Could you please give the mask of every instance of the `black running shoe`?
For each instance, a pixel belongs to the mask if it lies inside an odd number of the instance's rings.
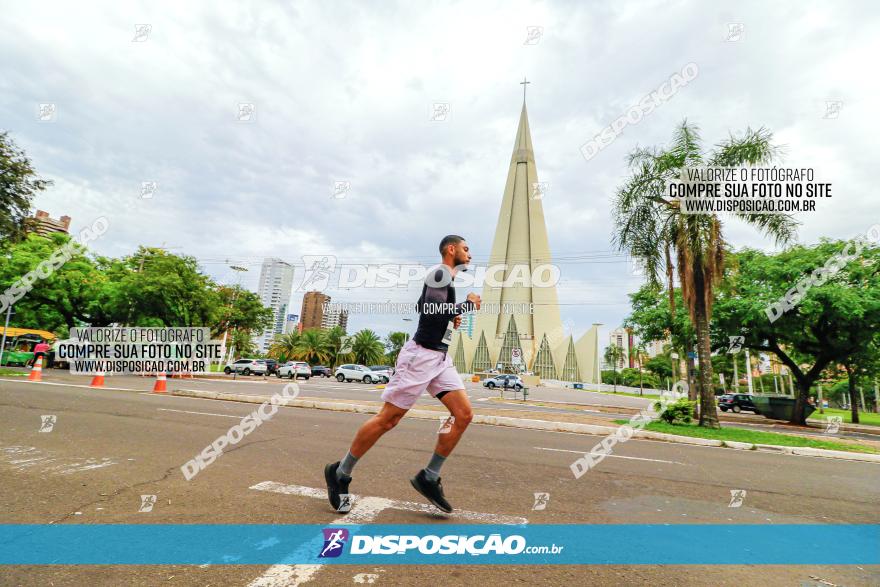
[[[340,506],[340,494],[349,494],[349,484],[352,480],[351,476],[343,475],[339,478],[336,473],[340,463],[338,460],[337,462],[326,465],[324,471],[328,494],[329,501],[334,510],[338,510]]]
[[[435,481],[428,480],[424,470],[420,470],[418,474],[411,479],[411,483],[414,488],[434,505],[441,510],[447,513],[451,513],[453,509],[444,496],[440,477]]]

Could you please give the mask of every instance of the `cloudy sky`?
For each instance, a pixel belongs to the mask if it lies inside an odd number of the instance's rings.
[[[125,255],[143,244],[194,256],[218,282],[236,282],[228,263],[249,267],[242,283],[255,289],[262,259],[272,255],[302,266],[302,255],[335,255],[341,263],[435,263],[438,239],[449,232],[467,236],[476,260],[486,260],[493,236],[522,99],[522,77],[529,77],[528,106],[539,176],[549,186],[543,200],[552,252],[564,258],[559,294],[563,320],[579,334],[595,321],[614,327],[629,313],[626,294],[640,286],[626,259],[611,250],[610,198],[626,174],[625,155],[636,146],[662,145],[684,117],[700,126],[707,147],[748,126],[769,128],[786,151],[780,164],[817,169],[817,176],[833,184],[833,198],[801,217],[800,242],[816,242],[820,236],[850,238],[880,219],[876,182],[878,10],[875,2],[721,3],[687,2],[511,2],[364,3],[322,2],[26,2],[7,3],[0,29],[0,124],[29,155],[42,175],[56,183],[34,203],[54,216],[71,215],[75,231],[106,215],[111,228],[93,248],[106,255]],[[588,162],[579,147],[689,62],[698,65],[699,76]],[[336,301],[415,300],[417,290],[329,291]],[[353,315],[349,328],[413,329],[398,316]],[[750,228],[729,223],[726,237],[734,246],[772,247]],[[449,104],[447,120],[431,121],[434,103]],[[254,104],[252,121],[239,121],[239,104]],[[351,182],[343,198],[331,198],[335,182]],[[55,104],[50,121],[39,120],[40,104]],[[158,184],[152,198],[141,198],[143,181]],[[302,294],[294,292],[291,306],[298,311]]]

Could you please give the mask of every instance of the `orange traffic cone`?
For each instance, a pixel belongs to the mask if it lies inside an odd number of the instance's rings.
[[[166,382],[166,376],[165,372],[161,372],[157,374],[157,378],[156,382],[152,391],[155,393],[167,393]]]
[[[101,388],[104,386],[104,382],[105,372],[99,372],[94,376],[90,386],[92,388]]]
[[[42,358],[36,361],[35,361],[29,376],[28,379],[30,381],[38,382],[42,381]]]

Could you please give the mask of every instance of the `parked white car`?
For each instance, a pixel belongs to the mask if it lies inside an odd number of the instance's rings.
[[[306,362],[296,361],[290,361],[277,368],[276,374],[278,378],[286,377],[293,379],[302,377],[308,380],[311,375],[311,368]]]
[[[383,376],[372,371],[367,366],[354,364],[346,364],[338,367],[334,374],[335,378],[340,382],[347,381],[347,382],[356,381],[360,381],[368,384],[382,382]]]
[[[369,369],[380,378],[381,383],[388,383],[393,373],[393,368],[389,366],[385,365],[375,365],[373,366],[369,366]]]
[[[267,371],[267,366],[265,360],[242,358],[225,366],[224,371],[227,375],[233,372],[240,373],[244,375],[256,374],[261,375],[265,375]]]

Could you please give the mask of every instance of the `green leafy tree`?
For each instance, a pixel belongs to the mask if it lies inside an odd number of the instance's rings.
[[[679,373],[672,373],[672,362],[671,353],[676,351],[681,355],[686,355],[687,350],[693,348],[695,333],[687,313],[672,311],[676,307],[683,306],[683,299],[679,288],[674,288],[671,297],[657,286],[648,283],[629,296],[632,310],[630,315],[623,322],[624,327],[632,329],[635,335],[641,340],[661,340],[670,339],[671,345],[664,353],[665,364],[670,365],[670,372],[668,376],[675,379],[679,377]],[[689,396],[696,399],[696,387],[691,380],[688,372]],[[689,365],[694,363],[690,360]]]
[[[256,293],[244,289],[239,286],[215,286],[213,294],[207,294],[213,307],[210,324],[213,336],[221,336],[223,332],[234,329],[253,333],[262,331],[271,325],[273,316],[271,308],[265,307]]]
[[[658,355],[645,361],[645,369],[656,376],[661,379],[672,378],[672,370],[670,358],[662,355]]]
[[[25,220],[30,213],[32,201],[36,194],[53,185],[51,181],[39,178],[30,160],[22,149],[18,148],[7,132],[0,133],[0,241],[17,241],[23,238],[25,227]]]
[[[826,241],[814,246],[795,246],[773,256],[757,250],[745,249],[735,255],[735,264],[727,274],[716,301],[713,322],[713,341],[718,348],[726,347],[729,335],[743,335],[745,347],[774,354],[794,376],[798,391],[792,423],[805,425],[805,409],[812,387],[820,378],[823,371],[833,364],[846,364],[850,356],[857,355],[872,344],[880,325],[880,247],[866,245],[846,263],[838,255],[848,246],[845,241]],[[804,282],[818,269],[828,268],[827,263],[840,258],[842,265],[834,274],[818,273],[826,278],[815,283]],[[793,302],[792,307],[771,321],[772,305],[787,297]],[[803,295],[797,294],[798,285],[804,290]]]
[[[171,254],[161,249],[141,247],[135,254],[122,260],[120,269],[114,277],[118,277],[118,291],[115,299],[118,304],[114,312],[124,324],[141,326],[168,327],[176,326],[181,327],[211,326],[215,322],[221,302],[218,298],[214,283],[205,275],[200,272],[195,258]],[[238,332],[247,332],[240,328]]]
[[[9,244],[2,253],[0,265],[0,293],[5,292],[12,286],[25,285],[20,281],[33,271],[30,289],[14,303],[14,312],[10,325],[56,331],[61,328],[67,329],[84,324],[105,325],[113,321],[114,316],[108,312],[104,302],[113,286],[106,272],[109,260],[92,255],[82,246],[70,247],[71,237],[62,233],[52,233],[46,237],[30,234],[22,240]],[[66,247],[71,253],[70,258],[46,275],[35,271],[42,262],[51,260],[53,256]]]
[[[351,345],[353,354],[357,363],[365,365],[375,364],[382,360],[384,352],[384,347],[380,339],[376,333],[368,329],[363,329],[354,335]]]
[[[659,287],[664,274],[670,300],[671,312],[675,312],[673,293],[675,271],[696,336],[698,358],[701,366],[699,374],[700,408],[699,425],[718,429],[719,425],[712,383],[710,324],[715,287],[722,279],[727,245],[724,239],[721,219],[713,214],[682,214],[679,200],[670,199],[666,194],[667,184],[678,178],[684,168],[698,166],[736,167],[743,165],[763,165],[771,162],[777,150],[772,143],[772,136],[768,131],[747,129],[741,137],[732,136],[709,153],[703,153],[698,128],[684,121],[675,131],[671,145],[667,148],[637,149],[628,157],[632,175],[617,192],[614,205],[615,229],[615,245],[643,263],[649,284]],[[794,236],[795,222],[789,215],[737,214],[738,218],[758,228],[779,243],[787,242]]]
[[[639,385],[640,395],[643,395],[643,359],[646,353],[643,343],[639,342],[630,348],[630,360],[636,362],[638,366],[637,368],[639,373]]]
[[[393,365],[396,364],[397,358],[401,349],[410,337],[408,332],[390,332],[385,343],[385,348],[387,352],[386,356],[389,363]]]
[[[876,372],[877,368],[876,364],[878,359],[878,339],[875,335],[865,346],[847,356],[842,362],[847,374],[847,387],[851,412],[851,422],[855,424],[860,423],[859,412],[859,404],[860,396],[857,390],[860,380],[866,380],[871,372]]]

